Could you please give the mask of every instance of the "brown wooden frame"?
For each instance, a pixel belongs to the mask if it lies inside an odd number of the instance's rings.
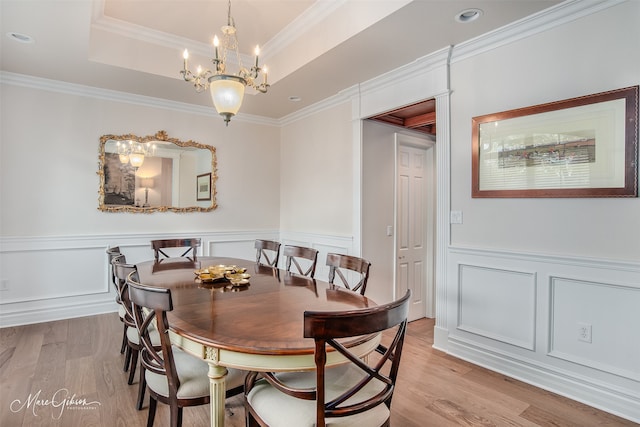
[[[527,197],[531,198],[574,197],[638,197],[638,86],[634,86],[586,96],[485,115],[472,118],[472,198],[510,198]],[[481,156],[480,151],[481,125],[491,123],[499,124],[507,120],[543,113],[549,113],[566,109],[622,99],[625,106],[624,115],[624,129],[614,129],[624,134],[624,159],[619,159],[624,165],[624,185],[619,187],[609,187],[595,188],[575,187],[511,189],[489,189],[481,190]],[[538,150],[537,146],[532,146],[516,149],[512,151],[522,151],[523,161],[528,163],[526,150]],[[595,145],[595,136],[593,140]]]

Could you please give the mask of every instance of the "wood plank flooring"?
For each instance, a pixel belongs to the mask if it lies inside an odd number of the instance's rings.
[[[123,356],[119,353],[122,326],[116,313],[53,322],[0,329],[0,427],[34,426],[61,427],[114,426],[146,426],[147,406],[141,411],[134,409],[138,384],[127,385],[127,374],[123,370]],[[392,405],[392,425],[397,427],[450,426],[630,426],[634,423],[471,364],[433,349],[433,320],[423,319],[409,325],[398,382]],[[226,424],[231,427],[244,426],[244,412],[241,395],[227,400]],[[209,405],[184,410],[183,426],[209,426]],[[155,424],[159,427],[168,424],[168,407],[159,403]],[[66,401],[66,405],[47,403],[55,394],[57,402]]]

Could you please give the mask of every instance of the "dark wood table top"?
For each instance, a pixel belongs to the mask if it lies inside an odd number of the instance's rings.
[[[313,340],[303,338],[303,314],[305,310],[332,311],[348,310],[376,306],[374,302],[361,295],[319,280],[310,279],[281,270],[258,265],[253,261],[230,258],[202,257],[193,262],[182,259],[165,260],[159,264],[152,261],[137,264],[140,281],[146,285],[166,287],[172,290],[174,309],[168,316],[171,327],[176,334],[206,346],[241,353],[271,355],[294,355],[313,354],[314,348]],[[232,287],[228,281],[217,283],[198,283],[194,270],[220,264],[244,267],[251,276],[249,285],[242,287]]]

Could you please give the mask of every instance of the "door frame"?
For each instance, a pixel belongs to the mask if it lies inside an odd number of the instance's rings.
[[[424,205],[428,207],[425,231],[425,241],[428,246],[426,250],[428,256],[425,260],[425,287],[423,294],[427,299],[425,303],[425,310],[422,317],[435,318],[435,295],[436,237],[437,189],[435,183],[437,166],[434,148],[436,141],[429,139],[425,136],[400,132],[394,132],[394,205],[393,210],[394,232],[393,259],[393,285],[394,299],[399,298],[398,285],[398,273],[397,269],[398,253],[398,173],[399,150],[401,146],[423,149],[431,160],[429,162],[429,175],[431,179],[427,194],[423,195],[426,199]]]

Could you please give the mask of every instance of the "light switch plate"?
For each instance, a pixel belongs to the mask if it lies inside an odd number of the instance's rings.
[[[450,223],[453,224],[462,224],[463,222],[463,218],[462,211],[451,211],[450,214]]]

